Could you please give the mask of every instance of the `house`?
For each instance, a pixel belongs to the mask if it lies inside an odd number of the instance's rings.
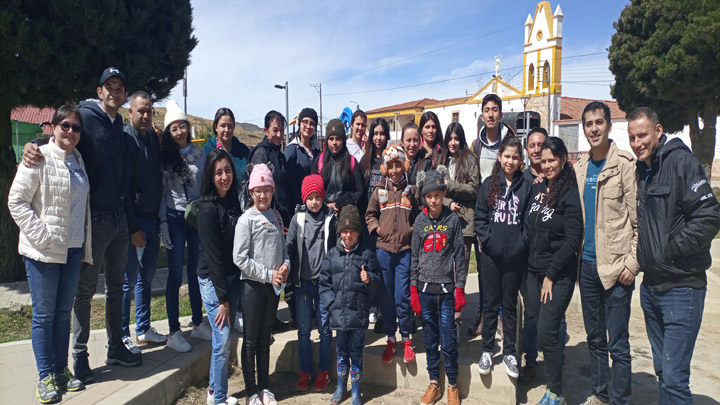
[[[21,152],[26,143],[40,136],[51,134],[51,130],[49,125],[41,126],[42,124],[50,122],[55,112],[54,108],[40,108],[27,106],[25,107],[16,107],[11,112],[12,136],[14,150],[18,161],[20,160]]]

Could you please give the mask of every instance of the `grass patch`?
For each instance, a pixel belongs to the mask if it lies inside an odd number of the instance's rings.
[[[8,308],[0,308],[0,343],[31,339],[32,306],[23,306],[21,312],[17,314],[11,314]],[[92,300],[91,317],[90,323],[91,329],[105,329],[105,298]],[[167,319],[166,302],[165,296],[151,297],[151,321],[155,321]],[[183,288],[180,293],[179,300],[179,313],[181,317],[188,316],[192,314],[188,292]],[[134,324],[134,299],[131,305],[131,317],[130,324]]]

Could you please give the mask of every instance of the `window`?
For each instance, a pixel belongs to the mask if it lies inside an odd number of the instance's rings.
[[[532,63],[529,65],[528,72],[528,85],[527,89],[528,91],[536,89],[535,88],[535,71],[534,66]]]
[[[456,112],[452,112],[452,122],[458,123],[459,121],[459,111],[454,111]]]
[[[549,85],[549,77],[550,66],[548,61],[546,59],[546,61],[543,68],[543,84],[542,88],[546,89]]]

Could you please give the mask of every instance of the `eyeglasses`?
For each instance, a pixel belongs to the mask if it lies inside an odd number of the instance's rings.
[[[313,120],[307,119],[305,119],[301,121],[301,124],[308,125],[306,126],[316,127],[317,125]]]
[[[273,189],[271,188],[259,189],[261,188],[255,188],[257,189],[253,189],[252,192],[253,194],[259,196],[264,195],[268,196],[272,194],[273,193]]]
[[[59,125],[62,130],[66,132],[70,132],[70,130],[71,130],[76,133],[80,133],[82,128],[80,124],[74,124],[72,125],[66,122],[63,122],[59,124]]]
[[[182,123],[178,125],[173,127],[169,127],[171,128],[169,129],[171,133],[176,133],[182,130],[186,130],[188,127],[189,126],[185,123]]]

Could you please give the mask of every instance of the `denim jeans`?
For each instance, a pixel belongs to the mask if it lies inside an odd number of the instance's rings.
[[[537,323],[538,347],[544,353],[547,388],[558,396],[562,396],[562,383],[563,353],[558,334],[561,324],[574,290],[574,281],[567,277],[555,280],[552,289],[552,299],[548,299],[546,303],[541,303],[541,289],[545,276],[528,271],[526,276],[527,280],[527,297],[526,304]]]
[[[440,355],[438,351],[438,345],[440,345],[445,358],[445,369],[449,384],[455,385],[458,374],[458,366],[457,329],[454,320],[454,308],[455,304],[454,293],[450,293],[438,295],[427,294],[420,291],[419,296],[423,321],[422,335],[427,357],[427,370],[431,380],[439,380],[439,367]]]
[[[320,336],[318,371],[323,372],[330,371],[332,343],[332,334],[329,327],[329,315],[327,311],[322,308],[317,281],[301,280],[301,286],[295,289],[296,309],[296,319],[298,330],[298,348],[301,371],[312,374],[313,368],[312,354],[313,356],[312,345],[310,338],[310,334],[313,328],[313,314],[317,322],[317,326]]]
[[[606,291],[600,280],[596,263],[582,259],[579,280],[583,316],[590,358],[590,378],[593,394],[604,402],[621,405],[630,403],[631,393],[631,357],[629,341],[629,321],[631,309],[631,301],[634,284],[624,285],[618,282]],[[612,373],[608,364],[608,352],[612,360]]]
[[[392,253],[379,248],[377,250],[377,257],[382,270],[382,276],[383,284],[379,287],[384,291],[380,294],[381,300],[381,306],[386,334],[393,337],[398,326],[402,337],[409,337],[412,327],[412,309],[410,305],[410,249],[399,253]]]
[[[173,249],[167,249],[168,261],[168,277],[166,287],[166,304],[170,334],[180,330],[179,315],[179,289],[182,283],[183,262],[186,244],[188,251],[188,258],[186,267],[189,295],[192,314],[192,321],[194,325],[201,325],[203,316],[201,297],[198,284],[197,272],[199,257],[199,238],[197,230],[193,229],[184,219],[184,212],[167,208],[167,221]]]
[[[523,351],[525,358],[526,365],[535,368],[538,366],[537,359],[538,355],[537,342],[537,323],[535,318],[532,314],[527,302],[527,277],[523,275],[520,290],[524,300],[523,321]],[[564,366],[565,360],[564,351],[567,341],[567,325],[565,316],[563,316],[558,333],[558,339],[560,343],[562,354],[562,361]],[[519,357],[517,362],[520,362]]]
[[[336,334],[337,368],[350,368],[352,373],[362,372],[363,366],[363,355],[365,332],[363,329],[345,331],[337,330]]]
[[[122,288],[126,266],[129,240],[126,218],[122,208],[115,212],[91,212],[92,226],[92,250],[93,266],[82,262],[80,277],[73,308],[73,358],[87,357],[87,344],[90,332],[90,323],[91,301],[96,291],[99,273],[104,272],[106,297],[105,319],[109,350],[122,346],[122,302],[123,292]]]
[[[135,313],[136,335],[144,334],[150,327],[150,306],[153,280],[155,275],[160,248],[159,219],[152,219],[138,218],[138,222],[145,238],[146,244],[142,258],[142,263],[138,262],[136,245],[129,243],[128,256],[123,287],[122,327],[123,336],[130,336],[129,324],[130,320],[130,308],[133,295],[135,300]]]
[[[275,293],[272,285],[251,280],[243,280],[241,289],[242,303],[242,312],[244,327],[243,341],[241,351],[241,362],[247,397],[269,388],[270,340],[280,298]]]
[[[228,380],[228,372],[230,352],[230,341],[231,329],[235,317],[237,305],[239,299],[241,284],[239,278],[237,275],[228,279],[229,318],[229,323],[225,323],[220,327],[216,326],[214,320],[217,315],[220,304],[213,284],[209,277],[205,279],[198,278],[201,295],[208,315],[208,320],[212,329],[212,348],[211,361],[209,373],[209,390],[213,392],[215,403],[219,404],[227,402]]]
[[[689,385],[691,361],[697,337],[702,321],[706,289],[698,289],[686,287],[678,287],[663,293],[656,293],[651,291],[643,284],[640,288],[641,305],[645,316],[645,321],[648,338],[651,345],[655,372],[659,381],[659,404],[692,404],[693,400]]]
[[[83,248],[70,248],[65,264],[53,263],[46,263],[23,257],[26,266],[26,270],[31,297],[33,314],[31,332],[31,340],[40,382],[51,373],[62,373],[67,365],[71,314],[75,294],[80,276],[81,261],[83,254]]]

